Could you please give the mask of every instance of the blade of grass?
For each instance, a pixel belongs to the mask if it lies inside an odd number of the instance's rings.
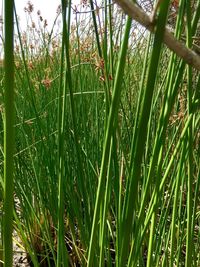
[[[14,16],[13,12],[14,2],[13,0],[4,0],[5,8],[5,42],[4,53],[5,61],[4,59],[5,69],[5,110],[4,133],[4,155],[5,159],[4,164],[4,182],[5,186],[4,201],[4,218],[3,225],[4,229],[3,233],[4,255],[4,267],[12,267],[13,257],[12,237],[13,227],[13,183],[14,185],[13,179],[14,163],[13,159],[14,151],[14,91]]]
[[[97,45],[98,51],[100,58],[102,58],[102,51],[100,43],[100,40],[98,32],[98,28],[97,21],[95,13],[94,5],[93,0],[90,0],[90,4],[92,13],[92,17],[95,30],[95,33]]]
[[[174,263],[175,245],[176,231],[177,231],[176,227],[176,223],[178,211],[178,202],[180,191],[180,187],[182,176],[181,178],[182,173],[183,165],[184,160],[186,151],[185,150],[186,147],[184,146],[182,150],[182,151],[179,164],[180,166],[178,169],[178,171],[176,181],[175,195],[173,205],[172,219],[171,226],[171,237],[170,250],[171,254],[170,261],[170,267],[173,267],[175,262]]]
[[[67,79],[65,79],[63,93],[62,91],[63,81],[63,77],[62,72],[63,74],[64,55],[65,41],[67,28],[66,21],[66,17],[67,1],[62,0],[62,5],[63,26],[62,47],[61,54],[60,77],[59,95],[58,104],[58,171],[58,209],[58,233],[57,256],[57,267],[62,267],[62,260],[68,266],[67,254],[66,252],[64,236],[64,209],[65,211],[64,202],[64,165],[64,138],[65,124],[66,102]],[[61,99],[63,94],[63,100]]]
[[[192,265],[193,252],[193,248],[194,248],[192,240],[193,240],[193,231],[194,227],[192,224],[192,218],[193,196],[192,190],[193,178],[193,123],[189,125],[188,134],[188,151],[189,155],[188,160],[188,171],[187,192],[187,227],[186,248],[186,253],[185,266],[188,267]],[[192,26],[191,5],[190,1],[186,1],[186,26],[187,46],[190,48],[192,45]],[[192,112],[192,70],[191,66],[187,66],[187,78],[188,82],[187,95],[187,101],[188,117]]]

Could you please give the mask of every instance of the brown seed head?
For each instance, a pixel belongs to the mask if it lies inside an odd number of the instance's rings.
[[[27,5],[28,6],[24,8],[25,12],[28,12],[29,14],[33,12],[34,8],[34,5],[30,2],[32,1],[28,1]]]
[[[48,78],[45,79],[41,81],[43,82],[40,82],[47,88],[45,89],[49,89],[51,85],[52,81]]]

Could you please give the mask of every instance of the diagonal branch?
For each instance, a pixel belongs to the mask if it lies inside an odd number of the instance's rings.
[[[167,47],[175,53],[187,63],[195,68],[195,69],[200,70],[200,56],[199,56],[192,50],[186,47],[182,42],[177,40],[170,31],[170,30],[166,28],[165,30],[163,42],[167,45]],[[154,32],[154,25],[150,16],[149,16],[136,4],[128,0],[115,0],[115,1],[123,10],[123,11],[151,32]]]

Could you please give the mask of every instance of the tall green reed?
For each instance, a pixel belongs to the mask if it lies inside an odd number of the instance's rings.
[[[138,128],[136,134],[133,138],[134,138],[134,143],[132,152],[133,156],[133,160],[131,168],[130,178],[130,184],[129,184],[126,192],[126,196],[123,209],[122,223],[121,227],[120,235],[122,235],[121,249],[120,254],[119,266],[125,265],[126,260],[128,252],[128,246],[130,238],[130,234],[132,227],[132,222],[134,214],[134,208],[136,204],[136,198],[137,194],[136,192],[138,185],[138,180],[140,176],[142,156],[144,148],[146,137],[146,132],[150,111],[151,104],[152,100],[153,92],[159,60],[163,35],[163,30],[165,26],[169,2],[165,2],[165,5],[161,6],[160,14],[158,18],[158,22],[153,46],[152,55],[149,65],[149,71],[147,80],[146,89],[143,97],[141,109],[141,113],[138,122]]]
[[[121,90],[122,79],[123,75],[126,56],[127,47],[128,43],[128,39],[131,26],[131,20],[129,17],[127,20],[125,33],[124,37],[124,41],[121,47],[120,58],[117,69],[115,81],[114,85],[113,96],[110,109],[107,128],[106,133],[106,137],[104,145],[99,181],[97,192],[95,207],[93,221],[91,236],[89,249],[88,256],[88,262],[87,266],[93,266],[94,249],[94,245],[95,241],[95,236],[97,228],[100,208],[103,202],[103,196],[104,184],[106,177],[109,152],[110,147],[112,138],[116,125],[116,120],[117,120],[116,116],[118,108],[120,98]],[[106,205],[106,203],[103,204]]]
[[[15,143],[14,126],[14,68],[14,16],[13,10],[14,2],[11,0],[7,1],[4,1],[5,8],[5,12],[4,16],[5,20],[5,34],[4,57],[5,81],[4,99],[5,103],[4,130],[4,208],[3,231],[3,240],[4,266],[8,267],[12,267],[13,257],[12,235],[13,231],[13,195],[14,161],[13,159]]]
[[[192,217],[193,195],[192,191],[193,175],[194,177],[193,170],[193,150],[192,143],[193,135],[192,137],[193,127],[193,123],[189,126],[188,133],[188,175],[187,180],[188,178],[187,185],[187,229],[186,250],[186,255],[185,266],[189,267],[191,264],[193,256],[193,235],[194,227],[192,224]],[[187,95],[187,103],[188,117],[192,112],[192,70],[191,66],[187,66],[187,78],[188,82]],[[190,47],[192,46],[192,32],[191,7],[189,2],[186,2],[186,12],[187,22],[186,26],[187,38],[187,46]]]

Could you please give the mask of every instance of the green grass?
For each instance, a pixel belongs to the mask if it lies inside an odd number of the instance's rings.
[[[5,1],[5,11],[4,15],[5,19],[5,34],[4,61],[5,79],[4,102],[5,114],[3,119],[4,121],[4,185],[3,183],[4,190],[4,194],[3,211],[4,215],[3,220],[3,256],[4,266],[7,267],[12,266],[13,254],[12,238],[13,226],[13,193],[14,185],[13,180],[14,174],[13,167],[14,159],[13,159],[15,143],[14,126],[14,23],[13,0]]]
[[[200,157],[199,132],[200,126],[199,103],[199,73],[179,59],[162,44],[163,30],[167,22],[169,0],[163,3],[159,11],[155,35],[148,34],[135,22],[129,18],[109,0],[103,2],[98,10],[94,1],[89,1],[87,9],[79,4],[78,9],[88,13],[73,13],[69,1],[62,1],[62,27],[56,29],[56,20],[48,36],[46,28],[41,25],[37,28],[30,26],[24,37],[17,20],[15,42],[15,101],[7,95],[13,96],[13,90],[8,91],[13,85],[13,73],[7,70],[11,54],[7,42],[12,41],[12,31],[5,41],[5,70],[0,69],[0,136],[0,154],[1,204],[5,207],[5,217],[0,219],[1,224],[6,221],[1,237],[8,242],[3,242],[5,266],[12,267],[12,228],[16,231],[27,254],[32,266],[142,266],[200,266],[200,233],[199,229],[200,219],[199,187],[200,181]],[[191,48],[193,37],[197,36],[200,5],[196,0],[196,10],[190,9],[190,3],[181,0],[179,10],[175,17],[175,24],[171,25],[178,40],[186,35],[186,45]],[[32,10],[28,9],[28,16],[33,19]],[[12,174],[14,179],[14,188],[12,188]],[[14,210],[11,204],[15,201]],[[10,174],[5,173],[6,167]],[[194,15],[193,22],[190,14]],[[6,121],[11,124],[8,128]]]

